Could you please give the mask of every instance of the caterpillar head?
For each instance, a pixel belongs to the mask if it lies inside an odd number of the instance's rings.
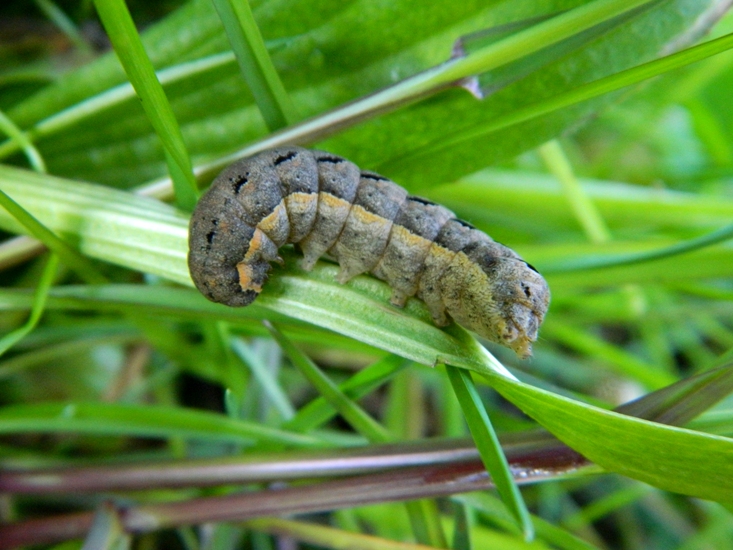
[[[539,329],[549,305],[550,293],[547,283],[535,269],[517,256],[503,257],[484,255],[478,259],[459,253],[449,269],[449,276],[444,278],[443,296],[447,311],[455,321],[485,338],[511,348],[522,358],[531,357],[532,344],[537,338]]]

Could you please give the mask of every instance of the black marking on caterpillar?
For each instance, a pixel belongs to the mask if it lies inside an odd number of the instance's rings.
[[[236,162],[224,170],[201,199],[191,217],[188,264],[194,284],[208,299],[231,306],[246,306],[253,302],[266,282],[271,261],[281,262],[277,248],[292,242],[303,252],[302,266],[309,271],[321,256],[328,253],[341,264],[337,280],[342,284],[359,274],[368,272],[387,282],[392,288],[391,304],[401,307],[411,295],[424,300],[437,326],[446,326],[450,318],[488,339],[510,347],[521,357],[528,357],[549,304],[550,290],[540,274],[510,249],[487,236],[440,205],[409,195],[402,187],[377,174],[363,172],[347,160],[328,153],[295,147],[280,147]]]

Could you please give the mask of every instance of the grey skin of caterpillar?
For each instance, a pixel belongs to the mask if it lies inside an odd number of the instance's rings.
[[[333,257],[341,264],[337,279],[342,284],[359,274],[369,272],[388,283],[392,289],[391,304],[402,307],[408,297],[416,296],[425,302],[437,326],[446,326],[450,318],[481,336],[511,348],[521,357],[528,357],[549,304],[550,291],[543,277],[516,253],[460,219],[444,207],[411,195],[392,181],[373,173],[359,170],[352,162],[329,153],[292,146],[268,150],[250,158],[239,160],[221,172],[198,203],[191,218],[188,261],[191,276],[197,288],[212,301],[236,307],[252,304],[266,282],[272,261],[282,262],[277,249],[287,243],[294,243],[305,255],[301,265],[309,271],[324,253]]]

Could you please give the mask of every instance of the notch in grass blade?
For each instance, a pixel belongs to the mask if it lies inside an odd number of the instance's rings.
[[[497,67],[490,71],[462,79],[455,84],[467,90],[479,99],[483,99],[497,92],[507,86],[583,47],[604,34],[636,17],[641,13],[653,7],[657,2],[653,2],[608,19],[567,38],[509,63]],[[491,45],[513,34],[553,18],[568,11],[564,10],[550,14],[526,19],[478,31],[458,38],[454,44],[451,58],[455,59],[467,56]]]
[[[524,534],[525,540],[529,541],[534,538],[534,529],[529,512],[509,468],[508,462],[484,407],[479,397],[469,371],[446,365],[447,373],[465,416],[467,423],[484,465],[496,487],[499,494]]]

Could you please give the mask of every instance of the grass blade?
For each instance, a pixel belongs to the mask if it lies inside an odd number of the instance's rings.
[[[396,355],[389,355],[361,370],[345,382],[339,385],[339,389],[352,400],[356,400],[371,392],[410,364],[410,362]],[[285,429],[301,432],[306,432],[316,428],[331,419],[337,412],[324,397],[319,397],[306,405],[300,408],[294,418],[283,425]]]
[[[10,139],[7,143],[12,147],[17,148],[22,150],[27,158],[31,166],[38,172],[44,173],[47,172],[46,166],[40,153],[29,138],[27,134],[20,130],[4,112],[0,111],[0,128]]]
[[[237,1],[229,0],[212,0],[221,19],[243,75],[253,95],[268,128],[272,132],[287,126],[295,121],[295,109],[275,69],[266,48],[259,29],[254,19],[248,0]]]
[[[569,446],[603,468],[650,484],[665,490],[722,502],[729,501],[733,490],[733,439],[726,438],[660,424],[593,407],[504,377],[491,376],[490,384],[500,393]]]
[[[502,499],[511,512],[515,520],[520,527],[526,540],[532,540],[534,536],[534,528],[529,513],[509,467],[508,463],[489,418],[477,392],[469,372],[447,365],[446,371],[463,410],[470,430],[483,462],[493,481]]]
[[[136,437],[148,437],[167,438],[173,437],[242,443],[252,443],[256,441],[273,444],[283,444],[301,447],[328,447],[326,442],[314,436],[294,433],[267,427],[253,422],[232,419],[225,416],[207,412],[168,407],[113,404],[107,403],[41,403],[35,404],[6,406],[0,410],[0,433],[82,433],[102,435],[126,435]]]
[[[0,188],[0,205],[31,234],[57,255],[65,265],[72,269],[84,280],[90,283],[97,284],[108,281],[87,258],[79,253],[40,222]]]
[[[183,209],[191,211],[195,205],[198,193],[190,159],[184,143],[180,128],[148,56],[145,51],[129,12],[123,0],[95,0],[96,9],[113,45],[114,49],[141,101],[143,108],[162,143],[171,178],[174,184],[177,204]]]
[[[344,418],[356,431],[368,438],[371,442],[382,443],[390,441],[392,437],[387,430],[370,416],[366,412],[347,396],[303,353],[284,336],[281,331],[269,322],[265,322],[265,325],[286,354],[300,371],[316,389]]]
[[[653,250],[637,253],[597,256],[589,255],[572,260],[563,260],[556,263],[543,266],[543,273],[560,273],[589,270],[601,268],[621,266],[643,263],[667,258],[695,251],[712,245],[721,243],[733,238],[733,223],[707,234],[669,246]]]
[[[253,376],[261,386],[264,393],[283,419],[288,420],[292,419],[295,414],[294,409],[287,396],[271,372],[263,362],[241,338],[231,338],[231,345],[232,349],[239,358],[247,367],[251,371]]]
[[[34,298],[30,317],[24,325],[0,338],[0,356],[2,356],[5,352],[28,334],[35,328],[43,313],[47,301],[48,293],[56,275],[58,267],[58,256],[55,254],[51,254],[48,259],[38,284]]]
[[[396,161],[385,164],[378,167],[381,171],[389,171],[399,164],[415,164],[436,154],[440,151],[460,147],[477,140],[487,139],[489,135],[503,129],[520,124],[553,112],[647,80],[723,52],[733,48],[733,33],[722,37],[638,66],[620,72],[577,87],[557,95],[512,111],[503,116],[496,117],[493,121],[472,131],[463,131],[455,136],[447,135],[442,138],[439,144],[421,149],[418,153],[403,157]]]

